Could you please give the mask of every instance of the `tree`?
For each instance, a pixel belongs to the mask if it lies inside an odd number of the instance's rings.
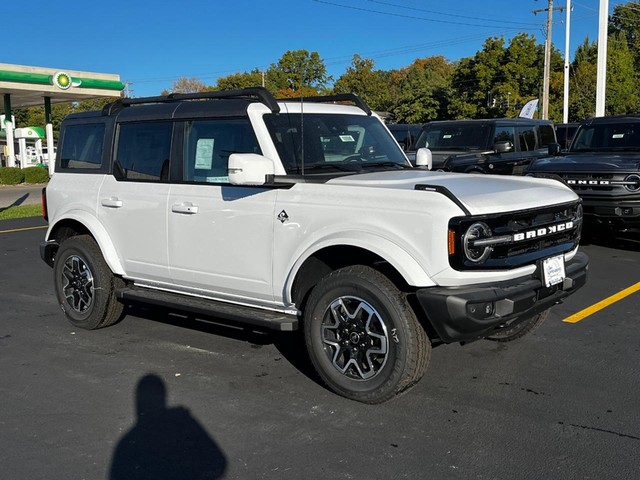
[[[634,58],[634,63],[636,71],[640,69],[640,9],[638,3],[634,2],[628,2],[628,3],[614,6],[613,14],[609,18],[609,24],[608,29],[610,38],[612,36],[619,38],[623,33]],[[607,49],[611,52],[611,46]]]
[[[638,87],[638,74],[635,69],[634,64],[634,56],[630,49],[624,32],[609,37],[608,43],[607,74],[605,109],[607,115],[617,115],[633,113],[637,113],[640,108],[640,90]]]
[[[387,85],[389,74],[379,70],[374,70],[374,61],[370,59],[365,59],[356,54],[353,57],[351,66],[348,67],[346,71],[334,84],[334,93],[355,93],[365,100],[371,109],[385,111],[391,108],[391,95]]]
[[[250,72],[237,73],[222,77],[217,80],[216,89],[221,90],[228,90],[241,89],[262,86],[263,79],[263,75],[261,71],[255,69]]]
[[[397,83],[390,89],[396,93],[396,101],[390,110],[395,120],[400,123],[424,123],[431,120],[448,118],[448,104],[450,96],[450,86],[452,67],[443,56],[434,56],[416,60],[410,67],[400,70],[399,75],[392,77]]]
[[[168,91],[166,90],[162,91],[161,95],[166,95],[172,93],[193,93],[202,92],[207,90],[207,86],[201,80],[196,77],[191,77],[189,78],[185,76],[177,79],[172,85],[171,89]]]
[[[634,55],[624,32],[609,35],[608,43],[605,115],[615,115],[635,113],[640,109],[640,93],[638,73],[634,65]],[[572,67],[572,88],[570,92],[570,119],[579,121],[595,115],[596,82],[597,74],[597,44],[586,39],[577,49]]]
[[[450,106],[450,115],[454,118],[491,118],[499,115],[500,111],[499,107],[500,103],[493,90],[502,79],[500,69],[504,62],[503,58],[505,54],[505,43],[503,38],[494,37],[486,39],[482,50],[477,52],[474,57],[463,59],[457,64],[453,74],[452,85],[455,97]]]
[[[570,82],[569,116],[570,120],[582,120],[594,116],[595,112],[596,85],[597,65],[597,43],[591,42],[587,36],[584,41],[576,50],[571,67],[572,74]]]
[[[331,77],[327,75],[326,67],[323,61],[317,52],[309,52],[305,50],[286,51],[276,64],[272,64],[267,73],[268,77],[273,83],[279,94],[283,96],[287,95],[294,96],[302,88],[307,88],[307,92],[312,91],[318,92],[325,88]]]

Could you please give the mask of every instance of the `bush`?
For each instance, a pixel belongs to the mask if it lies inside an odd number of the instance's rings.
[[[6,167],[4,168],[0,168],[0,184],[11,185],[16,185],[22,183],[24,180],[24,174],[22,170],[18,168],[14,167]]]
[[[49,174],[47,169],[39,166],[32,167],[28,167],[23,170],[24,174],[24,182],[28,184],[35,184],[46,183],[49,179]]]

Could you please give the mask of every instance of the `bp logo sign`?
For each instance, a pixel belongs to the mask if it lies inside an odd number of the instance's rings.
[[[54,75],[53,80],[54,85],[63,90],[66,90],[70,88],[72,84],[71,77],[67,74],[63,72],[59,72]]]

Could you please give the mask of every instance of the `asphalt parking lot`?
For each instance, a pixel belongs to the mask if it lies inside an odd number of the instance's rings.
[[[54,300],[51,271],[39,258],[38,245],[45,233],[43,220],[0,221],[0,462],[3,479],[197,479],[321,479],[635,479],[640,471],[640,419],[638,415],[640,347],[640,295],[636,291],[614,302],[611,296],[639,283],[640,248],[635,242],[606,240],[583,246],[592,261],[587,286],[554,310],[546,324],[522,341],[505,345],[482,341],[463,346],[451,345],[435,347],[426,377],[406,395],[382,405],[370,406],[348,401],[329,392],[312,376],[296,335],[259,333],[217,324],[214,320],[181,316],[156,310],[129,309],[127,317],[115,326],[95,332],[77,330],[67,323]],[[563,321],[590,307],[575,324]],[[595,304],[609,298],[599,311]]]

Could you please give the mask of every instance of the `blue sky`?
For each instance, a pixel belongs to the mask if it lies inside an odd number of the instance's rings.
[[[376,68],[386,70],[408,66],[416,58],[437,55],[453,60],[472,55],[479,50],[487,37],[504,35],[506,41],[519,32],[531,33],[543,43],[546,13],[534,15],[531,10],[547,8],[547,0],[382,0],[288,0],[255,1],[249,0],[221,1],[184,0],[171,2],[138,0],[99,2],[55,2],[48,0],[34,0],[30,2],[5,1],[2,7],[4,29],[0,63],[5,63],[118,74],[124,82],[131,82],[133,96],[157,95],[179,77],[198,77],[207,84],[214,84],[218,77],[255,68],[267,68],[289,50],[305,49],[319,52],[333,78],[339,77],[350,64],[354,53],[375,60]],[[571,18],[571,52],[589,35],[592,40],[597,39],[599,0],[572,0],[574,8]],[[555,47],[564,53],[565,13],[554,12],[553,38]],[[609,0],[611,13],[615,5],[628,2],[620,0]],[[565,6],[565,0],[555,0],[554,6]]]

